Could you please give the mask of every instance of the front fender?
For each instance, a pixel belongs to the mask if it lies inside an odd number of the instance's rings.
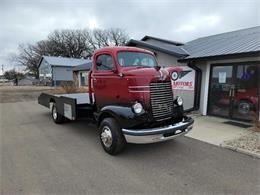
[[[132,107],[122,106],[115,106],[109,105],[111,106],[106,106],[102,108],[99,114],[98,119],[99,124],[103,118],[109,116],[111,116],[115,118],[119,123],[122,128],[130,128],[143,123],[146,121],[147,117],[147,115],[145,111],[139,114],[134,113],[132,109]]]

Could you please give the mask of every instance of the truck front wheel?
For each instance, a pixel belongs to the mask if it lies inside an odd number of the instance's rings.
[[[102,121],[99,128],[100,135],[100,139],[102,146],[106,152],[112,155],[113,155],[117,154],[123,150],[126,144],[126,142],[121,129],[115,119],[111,118],[106,118],[102,120]]]

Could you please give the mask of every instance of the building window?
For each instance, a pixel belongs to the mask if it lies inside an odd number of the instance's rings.
[[[88,72],[80,72],[80,76],[79,74],[80,78],[80,86],[88,86]]]
[[[249,63],[244,63],[222,64],[213,64],[211,71],[210,85],[209,104],[209,114],[231,118],[241,120],[252,120],[252,112],[259,113],[259,67],[258,63]]]

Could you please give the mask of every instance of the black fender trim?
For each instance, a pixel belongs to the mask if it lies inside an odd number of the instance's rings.
[[[104,117],[105,116],[111,116],[115,118],[119,123],[122,128],[129,128],[143,123],[146,119],[147,115],[144,111],[139,114],[134,113],[132,109],[132,107],[124,106],[114,106],[110,105],[102,108],[98,114],[97,117],[98,125]]]

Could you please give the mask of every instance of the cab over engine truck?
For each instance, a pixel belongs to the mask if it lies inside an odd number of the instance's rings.
[[[181,135],[185,134],[193,128],[193,119],[184,115],[183,108],[183,101],[181,97],[174,98],[171,83],[171,79],[179,70],[173,67],[167,69],[159,67],[153,53],[143,49],[131,47],[107,47],[95,51],[93,57],[92,69],[89,74],[89,78],[88,82],[89,89],[88,93],[60,94],[54,94],[42,93],[38,99],[38,103],[51,109],[53,121],[56,123],[62,123],[66,120],[75,120],[81,117],[86,117],[94,121],[98,127],[100,140],[103,147],[106,152],[113,155],[119,153],[125,147],[126,143],[151,143],[169,140]]]

